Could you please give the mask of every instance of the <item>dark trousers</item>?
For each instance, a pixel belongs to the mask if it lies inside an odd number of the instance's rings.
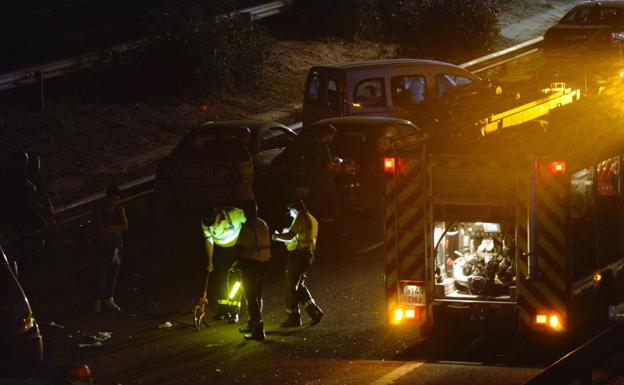
[[[236,252],[236,247],[230,247],[224,248],[215,245],[213,257],[213,270],[210,274],[208,293],[208,298],[218,304],[219,312],[238,312],[238,307],[223,303],[229,301],[228,282],[227,276],[228,274],[228,270],[232,265],[234,260],[234,256]]]
[[[96,298],[99,299],[104,300],[114,296],[115,289],[119,270],[122,258],[122,249],[118,248],[114,248],[110,249],[106,248],[98,248],[96,258],[97,279],[96,286]]]
[[[310,292],[306,286],[307,272],[313,260],[313,253],[307,249],[289,251],[287,258],[285,270],[285,292],[286,306],[287,310],[298,313],[299,304],[303,304],[304,306],[313,301]]]
[[[249,324],[258,324],[262,322],[262,291],[263,283],[264,263],[259,261],[248,259],[241,259],[238,265],[242,273],[242,284],[247,302],[249,317]]]

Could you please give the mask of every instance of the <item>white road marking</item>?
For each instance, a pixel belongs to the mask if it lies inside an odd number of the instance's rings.
[[[377,248],[382,246],[384,244],[383,241],[380,241],[370,245],[358,250],[357,253],[360,254],[365,254]]]
[[[386,385],[391,384],[398,379],[403,376],[424,364],[424,362],[409,362],[405,364],[387,374],[380,378],[374,381],[371,385]]]

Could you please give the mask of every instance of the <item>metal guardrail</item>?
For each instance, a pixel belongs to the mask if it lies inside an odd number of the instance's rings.
[[[59,224],[63,225],[88,216],[92,213],[94,209],[101,205],[104,201],[105,195],[103,191],[86,197],[55,209],[54,214]],[[155,173],[130,181],[119,186],[122,193],[122,202],[126,202],[134,200],[150,194],[154,192],[155,184]],[[295,131],[301,130],[302,125],[301,121],[287,126]]]
[[[543,43],[543,37],[539,35],[539,37],[529,40],[485,56],[460,64],[458,66],[468,70],[474,73],[478,73],[506,63],[514,61],[537,52],[540,50]]]
[[[606,359],[615,354],[624,350],[624,322],[620,321],[613,326],[578,348],[566,355],[523,385],[548,385],[557,384],[562,385],[576,383],[583,385],[592,385],[592,370],[598,367]]]
[[[54,215],[57,221],[61,225],[65,225],[70,223],[87,217],[93,213],[94,209],[102,205],[105,199],[105,194],[102,192],[84,198],[54,210]],[[122,193],[121,202],[126,203],[153,193],[155,181],[155,173],[147,176],[128,182],[119,186]]]
[[[243,14],[249,14],[252,19],[260,19],[276,15],[286,10],[288,6],[290,6],[291,1],[290,0],[286,1],[275,1],[257,6],[241,9],[239,12]]]
[[[31,84],[63,75],[89,69],[101,68],[109,66],[118,62],[120,55],[137,50],[146,46],[146,39],[142,39],[136,41],[115,46],[104,49],[83,54],[68,58],[21,69],[7,73],[0,74],[0,91],[7,90]],[[269,17],[281,13],[290,5],[290,1],[274,1],[269,3],[243,9],[238,12],[248,14],[255,20]]]

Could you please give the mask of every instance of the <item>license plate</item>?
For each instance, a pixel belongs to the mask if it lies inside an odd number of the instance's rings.
[[[426,306],[425,291],[425,285],[423,281],[399,281],[399,305]]]

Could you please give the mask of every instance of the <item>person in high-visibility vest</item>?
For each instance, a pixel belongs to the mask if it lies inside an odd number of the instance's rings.
[[[228,277],[228,271],[232,267],[236,253],[236,242],[245,219],[244,212],[239,208],[233,207],[211,208],[201,221],[201,226],[205,240],[205,247],[208,258],[208,264],[207,268],[210,274],[209,287],[210,298],[219,305],[214,320],[227,319],[231,324],[239,321],[240,297],[240,282],[229,282]]]
[[[246,201],[242,203],[246,219],[239,236],[237,243],[239,249],[238,256],[238,266],[242,273],[242,284],[248,307],[249,319],[246,326],[238,330],[242,333],[250,333],[243,337],[248,340],[265,340],[265,336],[262,317],[262,285],[264,266],[271,256],[270,232],[268,226],[265,221],[257,217],[257,209],[254,201]]]
[[[321,320],[323,313],[312,297],[306,285],[308,270],[314,259],[314,253],[318,231],[318,222],[307,210],[302,200],[298,199],[287,207],[293,220],[291,226],[283,232],[274,234],[271,239],[285,243],[288,251],[285,272],[285,293],[287,318],[280,326],[285,327],[301,327],[301,319],[299,311],[299,304],[303,305],[311,319],[310,326],[318,324]]]

